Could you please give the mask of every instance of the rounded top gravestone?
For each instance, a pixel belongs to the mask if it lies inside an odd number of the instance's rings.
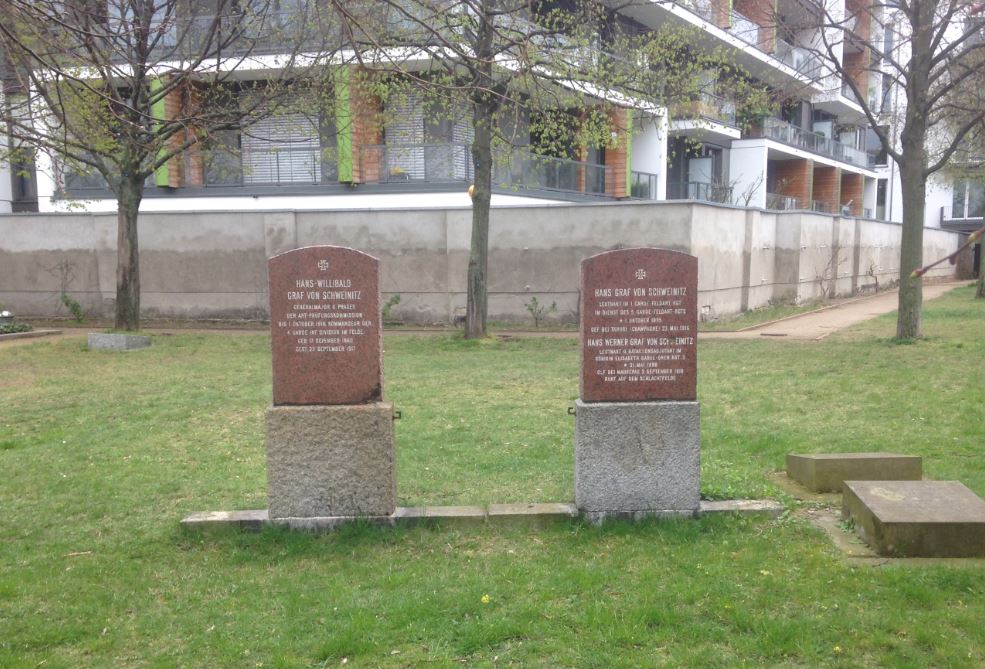
[[[333,246],[312,246],[286,252],[268,259],[268,269],[273,369],[273,400],[275,405],[329,405],[369,403],[382,400],[382,337],[379,288],[379,260],[352,248]]]
[[[581,261],[581,399],[585,402],[696,400],[697,258],[681,252],[652,248],[631,248],[598,254]]]

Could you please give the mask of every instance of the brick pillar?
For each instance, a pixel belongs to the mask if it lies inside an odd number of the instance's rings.
[[[828,213],[838,213],[838,206],[841,201],[840,197],[841,183],[841,172],[840,168],[815,163],[813,171],[812,199],[825,205],[824,211]]]
[[[164,102],[165,120],[172,120],[181,116],[184,107],[183,92],[181,88],[174,88],[166,96]],[[167,165],[168,171],[168,187],[177,188],[183,185],[183,161],[180,153],[169,160]],[[167,143],[169,150],[176,150],[186,139],[186,130],[172,136]]]
[[[587,189],[587,176],[585,166],[578,166],[576,178],[577,182],[576,188],[578,192],[584,193]],[[587,147],[583,145],[576,148],[576,160],[580,163],[586,163],[588,155]]]
[[[776,188],[776,194],[798,198],[800,208],[810,208],[812,196],[813,180],[813,161],[806,159],[795,159],[775,162]]]
[[[366,74],[361,72],[354,72],[350,82],[350,100],[351,108],[353,179],[354,183],[377,183],[380,179],[381,149],[363,148],[383,145],[383,137],[380,119],[382,112],[382,101],[368,90],[363,81]]]
[[[774,8],[773,0],[734,0],[734,6],[735,10],[760,26],[759,35],[759,48],[768,53],[773,53],[775,46],[775,36],[776,12]]]
[[[730,18],[731,0],[711,0],[711,11],[712,23],[720,28],[725,29],[729,27],[731,22]]]
[[[864,99],[867,95],[868,89],[868,54],[866,49],[859,52],[851,52],[845,53],[843,58],[846,75],[853,81]]]
[[[205,159],[201,149],[201,145],[196,143],[185,152],[185,156],[182,185],[192,187],[205,187]],[[189,82],[184,91],[182,97],[186,114],[198,109],[202,101],[202,93],[194,83]],[[185,130],[186,137],[197,131],[193,127]]]
[[[625,108],[617,108],[609,111],[608,118],[610,127],[615,134],[614,140],[605,150],[605,164],[607,168],[605,176],[605,189],[607,195],[620,199],[627,197],[626,187],[627,179],[628,143],[632,140],[628,124],[629,115]]]
[[[851,200],[850,210],[852,216],[859,217],[863,214],[863,199],[864,179],[862,175],[853,173],[843,172],[841,180],[841,191],[840,204],[845,205]]]

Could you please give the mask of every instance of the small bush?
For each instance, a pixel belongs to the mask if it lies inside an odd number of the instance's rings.
[[[394,306],[400,303],[401,299],[400,294],[395,294],[389,298],[382,308],[382,318],[384,323],[392,321],[391,311]]]
[[[62,293],[61,297],[61,301],[71,314],[76,323],[82,323],[85,318],[82,307],[79,302],[74,299],[67,294]]]
[[[535,328],[539,328],[542,321],[549,315],[557,311],[557,307],[556,302],[552,302],[549,306],[540,304],[536,296],[532,296],[530,301],[525,303],[525,307],[531,315],[533,319]]]
[[[34,329],[30,325],[23,323],[4,323],[0,325],[0,335],[24,332],[28,332]]]

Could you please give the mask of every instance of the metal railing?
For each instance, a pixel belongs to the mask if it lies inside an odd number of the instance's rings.
[[[824,213],[836,213],[833,206],[830,202],[815,200],[811,200],[811,210],[815,212]]]
[[[218,149],[202,152],[205,165],[204,181],[206,187],[246,186],[255,185],[318,184],[328,177],[333,181],[336,177],[336,167],[334,161],[326,161],[321,146],[308,144],[300,146],[271,146],[267,148],[245,148],[235,151]]]
[[[369,183],[401,183],[408,182],[431,183],[454,182],[472,183],[474,175],[470,146],[465,144],[396,144],[392,145],[371,145],[360,147],[360,161],[363,181]],[[611,180],[612,169],[603,165],[545,156],[518,150],[495,154],[493,161],[493,186],[506,189],[541,189],[577,194],[606,195],[606,186]]]
[[[796,47],[777,37],[774,56],[782,62],[807,78],[814,79],[820,76],[822,63],[819,56],[804,48]]]
[[[360,148],[360,163],[364,181],[382,183],[471,181],[474,174],[469,144],[407,144],[367,145]]]
[[[713,8],[711,0],[677,0],[677,4],[678,4],[708,21],[713,21]]]
[[[875,167],[875,154],[866,152],[829,138],[819,133],[807,131],[792,125],[780,119],[770,117],[763,119],[760,136],[778,141],[798,148],[802,148],[812,152],[863,167]]]
[[[730,14],[730,25],[727,31],[730,34],[749,44],[758,48],[760,43],[760,25],[733,9]]]
[[[667,186],[667,200],[692,200],[728,204],[732,202],[733,187],[727,185],[699,182],[669,182]]]
[[[612,178],[612,169],[603,165],[545,156],[523,151],[513,151],[507,156],[501,156],[494,160],[494,184],[502,188],[531,188],[602,196],[606,195],[606,187]]]
[[[161,36],[156,42],[155,56],[161,58],[205,55],[212,57],[250,53],[266,54],[275,53],[289,53],[301,50],[312,50],[338,42],[341,36],[337,26],[326,24],[326,18],[299,6],[291,10],[251,13],[247,11],[222,15],[200,15],[188,17],[177,17],[161,27]]]
[[[766,209],[786,211],[789,210],[800,210],[804,208],[800,199],[797,197],[767,192],[766,197]]]
[[[736,103],[732,100],[706,92],[699,92],[697,99],[682,104],[679,109],[679,113],[686,118],[695,118],[699,117],[721,122],[731,126],[736,126]]]
[[[981,208],[967,207],[967,202],[965,206],[961,207],[956,213],[951,206],[942,206],[940,218],[941,222],[948,221],[982,220],[985,213]]]
[[[645,172],[632,171],[630,175],[630,197],[647,200],[657,200],[657,187],[659,175]]]
[[[873,209],[871,208],[863,208],[862,211],[862,217],[868,219],[872,219],[873,217]]]

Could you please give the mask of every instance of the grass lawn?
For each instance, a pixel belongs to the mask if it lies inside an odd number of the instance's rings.
[[[269,342],[264,335],[189,334],[155,337],[153,348],[126,354],[86,351],[81,340],[44,341],[0,348],[0,667],[483,667],[985,667],[985,564],[852,566],[811,526],[791,515],[775,521],[728,518],[608,525],[600,530],[574,521],[543,530],[502,526],[389,529],[351,527],[330,536],[286,533],[185,535],[177,522],[190,511],[265,507],[263,412],[271,398]],[[985,496],[985,376],[977,369],[985,357],[985,305],[966,288],[926,304],[926,340],[909,346],[889,343],[895,317],[885,316],[820,342],[707,340],[699,346],[699,397],[702,403],[702,492],[709,498],[779,496],[766,477],[790,451],[890,450],[923,455],[929,477],[958,479]],[[525,339],[477,343],[401,335],[386,338],[386,394],[404,414],[397,424],[398,494],[402,505],[572,500],[573,420],[565,411],[577,396],[578,343],[570,339]]]

